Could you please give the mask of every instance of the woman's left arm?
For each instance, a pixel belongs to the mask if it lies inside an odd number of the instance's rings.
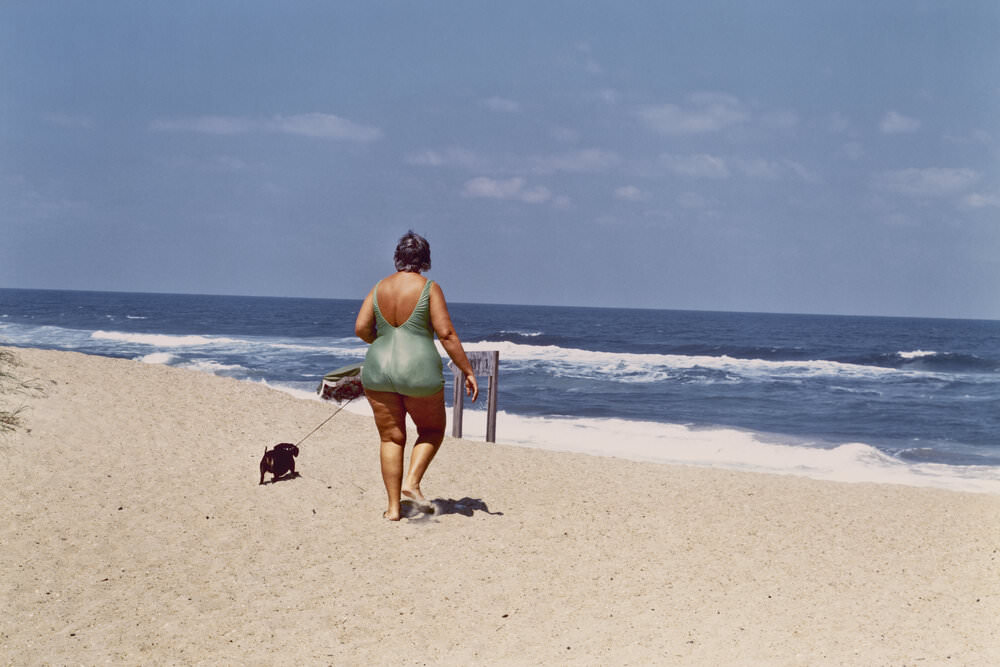
[[[373,296],[374,290],[371,290],[364,300],[356,319],[355,332],[357,336],[367,343],[371,344],[377,338],[373,302]]]
[[[436,281],[431,286],[429,307],[432,327],[445,350],[457,367],[464,374],[466,393],[475,401],[478,396],[478,383],[464,349],[457,333],[454,329],[443,293]]]

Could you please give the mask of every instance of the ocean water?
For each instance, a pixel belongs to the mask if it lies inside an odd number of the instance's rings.
[[[1000,321],[893,318],[467,304],[452,303],[452,318],[468,350],[500,350],[498,441],[522,445],[668,463],[683,463],[851,481],[878,481],[1000,493]],[[0,344],[69,350],[181,367],[266,384],[310,399],[326,371],[362,360],[367,346],[352,335],[359,300],[340,300],[0,289]],[[481,438],[486,429],[482,400],[465,415],[465,437]],[[350,409],[365,412],[364,400],[353,403]]]

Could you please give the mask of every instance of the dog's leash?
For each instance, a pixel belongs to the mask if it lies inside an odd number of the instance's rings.
[[[355,399],[350,398],[341,405],[328,417],[305,436],[295,443],[295,447],[299,445],[306,439],[312,435],[327,423],[350,403]]]
[[[296,447],[320,429],[349,404],[355,398],[349,398],[342,404],[328,417],[305,436],[295,443]],[[328,489],[333,487],[326,481],[315,477],[313,479],[321,483],[326,485]],[[365,489],[352,481],[351,483],[363,493],[365,492]]]

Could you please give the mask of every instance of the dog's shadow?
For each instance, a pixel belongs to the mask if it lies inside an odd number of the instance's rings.
[[[278,477],[274,477],[270,480],[265,480],[262,485],[274,484],[280,482],[289,481],[301,477],[301,474],[297,472],[291,472]]]
[[[460,514],[471,518],[477,511],[496,516],[503,516],[503,512],[492,512],[483,500],[468,497],[464,497],[458,500],[437,498],[430,501],[434,511],[428,512],[425,508],[412,501],[404,499],[401,504],[402,516],[412,521],[424,521],[431,520],[435,517],[450,514]]]

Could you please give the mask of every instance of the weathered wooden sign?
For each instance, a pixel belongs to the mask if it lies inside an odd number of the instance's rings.
[[[477,377],[484,376],[488,377],[487,400],[487,418],[486,441],[491,442],[496,442],[497,387],[498,383],[499,351],[480,351],[466,352],[474,373]],[[453,401],[453,437],[461,438],[463,425],[462,416],[464,405],[464,379],[460,371],[452,363],[448,362],[453,371],[454,388]]]

